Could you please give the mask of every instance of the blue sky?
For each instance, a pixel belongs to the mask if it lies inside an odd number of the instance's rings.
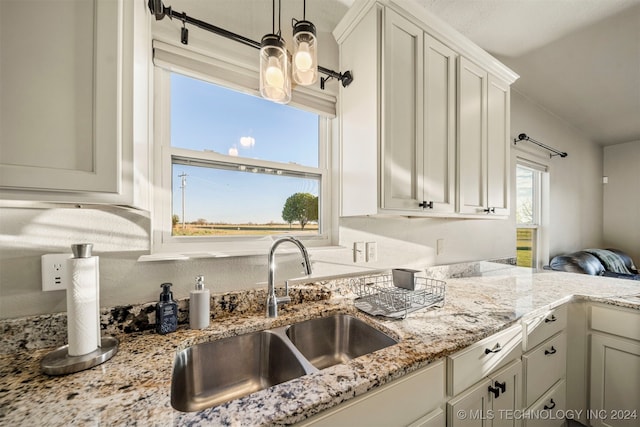
[[[223,154],[230,154],[230,149],[240,157],[252,158],[287,163],[291,162],[312,167],[318,166],[317,138],[318,134],[318,115],[241,93],[177,74],[172,74],[171,109],[171,146],[199,151],[210,150]],[[173,165],[173,213],[182,217],[182,195],[180,173],[187,173],[185,192],[185,216],[187,221],[204,218],[210,221],[267,223],[271,221],[282,222],[281,215],[282,207],[287,197],[296,192],[308,192],[315,195],[319,194],[319,184],[317,180],[235,171],[224,171],[192,166]]]

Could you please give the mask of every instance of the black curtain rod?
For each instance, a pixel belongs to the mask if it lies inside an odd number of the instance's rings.
[[[165,7],[161,0],[148,0],[148,6],[152,15],[154,15],[156,20],[160,20],[167,16],[171,19],[175,18],[181,20],[184,24],[188,23],[202,29],[235,41],[250,47],[257,49],[261,48],[260,42],[255,41],[206,22],[189,16],[184,12],[179,12],[173,11],[171,6]],[[340,73],[318,65],[318,71],[329,77],[321,78],[321,89],[324,90],[325,82],[332,78],[339,80],[343,87],[347,87],[354,79],[350,71]],[[187,44],[188,36],[183,28],[182,40],[183,44]]]
[[[517,139],[514,139],[514,145],[519,141],[528,141],[533,143],[553,153],[554,154],[550,154],[550,158],[557,155],[563,158],[568,156],[567,152],[562,152],[558,150],[544,144],[530,137],[523,133],[519,134]]]

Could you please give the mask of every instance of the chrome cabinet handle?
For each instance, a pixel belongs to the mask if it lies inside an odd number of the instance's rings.
[[[502,349],[501,345],[498,342],[494,347],[493,349],[486,348],[485,350],[485,354],[496,353],[500,352]]]
[[[545,323],[555,322],[558,319],[555,317],[556,316],[552,314],[550,318],[545,318]]]
[[[545,403],[544,408],[545,410],[549,410],[555,408],[556,404],[553,399],[550,399],[550,406],[547,406]]]
[[[550,350],[545,350],[544,354],[547,355],[552,355],[556,353],[557,351],[554,347],[553,345]]]

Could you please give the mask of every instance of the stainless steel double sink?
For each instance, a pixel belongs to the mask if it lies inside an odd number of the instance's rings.
[[[338,314],[328,317],[316,318],[282,327],[222,339],[195,345],[178,352],[174,362],[171,390],[171,405],[179,411],[196,411],[216,406],[252,393],[355,358],[395,344],[396,340],[358,318],[345,314]]]

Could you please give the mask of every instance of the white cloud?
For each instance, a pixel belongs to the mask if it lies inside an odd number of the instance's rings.
[[[238,150],[235,146],[228,149],[228,155],[233,156],[238,156]]]
[[[250,148],[254,146],[255,144],[255,139],[252,137],[248,136],[245,136],[240,138],[240,143],[243,148]]]

